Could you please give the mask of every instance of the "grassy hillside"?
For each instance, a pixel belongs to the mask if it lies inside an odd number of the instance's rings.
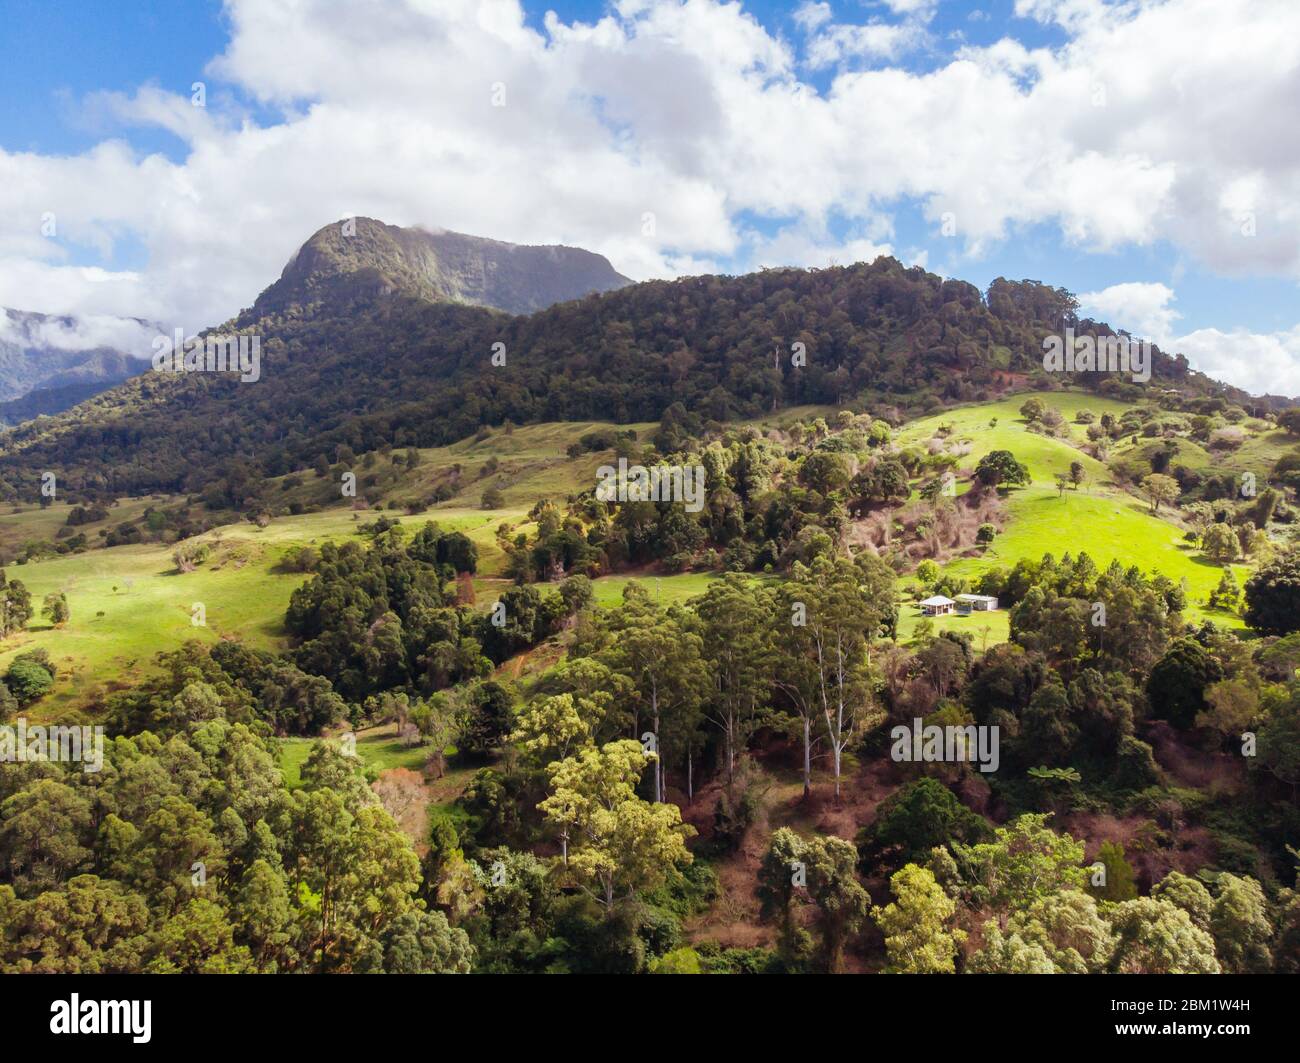
[[[428,757],[429,747],[421,745],[407,745],[397,738],[392,725],[360,731],[356,736],[356,753],[368,770],[376,774],[393,768],[420,769]],[[281,739],[279,763],[287,785],[292,789],[301,785],[301,770],[311,752],[315,739],[297,738]]]
[[[46,648],[60,668],[55,688],[29,715],[54,717],[66,708],[93,700],[97,695],[131,683],[149,668],[154,655],[192,638],[214,640],[226,635],[237,636],[254,645],[271,648],[283,645],[280,621],[291,593],[302,577],[272,571],[283,550],[232,538],[220,546],[211,560],[195,572],[180,575],[172,562],[170,546],[125,546],[10,568],[11,575],[24,581],[37,604],[46,593],[62,590],[68,597],[72,619],[58,631],[40,619],[34,620],[29,630],[0,644],[0,664],[6,663],[17,651],[40,647]],[[205,627],[190,623],[195,603],[201,603],[206,615]]]
[[[1071,443],[1081,445],[1086,439],[1082,426],[1072,423],[1080,409],[1088,409],[1099,415],[1108,412],[1118,416],[1129,408],[1127,404],[1086,393],[1061,392],[1038,395],[1044,404],[1055,407],[1066,419],[1069,439],[1060,439],[1028,432],[1026,422],[1018,410],[1029,395],[1021,394],[997,401],[966,406],[910,422],[896,436],[901,445],[920,443],[932,437],[941,426],[951,426],[951,439],[971,441],[972,449],[966,462],[972,469],[981,457],[993,450],[1009,449],[1028,467],[1034,480],[1050,483],[1057,472],[1068,472],[1071,461],[1082,460],[1093,481],[1110,478],[1105,466],[1074,448]]]
[[[60,499],[45,507],[37,505],[16,505],[0,513],[0,552],[12,557],[18,555],[25,544],[33,540],[54,542],[61,527],[65,526],[73,505]],[[109,517],[104,520],[83,524],[70,529],[76,534],[84,533],[91,544],[97,544],[102,538],[101,534],[119,523],[137,520],[149,506],[162,504],[164,496],[127,498],[115,501],[108,509]]]
[[[287,646],[282,620],[291,593],[305,578],[280,567],[287,553],[298,546],[358,536],[358,526],[377,517],[377,511],[346,508],[334,482],[308,472],[281,479],[285,500],[332,507],[275,519],[263,529],[247,521],[224,526],[198,538],[214,546],[212,557],[193,573],[177,573],[170,544],[125,545],[8,567],[8,573],[26,583],[37,605],[46,593],[62,591],[68,596],[72,619],[58,631],[37,617],[28,631],[0,643],[0,669],[21,650],[43,646],[61,668],[54,692],[29,710],[33,719],[51,718],[93,704],[100,695],[135,681],[150,668],[153,656],[188,639],[238,638],[265,649]],[[1006,528],[981,556],[958,558],[945,567],[952,574],[973,578],[995,565],[1085,550],[1102,567],[1114,558],[1188,582],[1191,617],[1211,616],[1201,605],[1219,579],[1220,569],[1182,539],[1183,529],[1116,485],[1108,468],[1075,448],[1086,438],[1073,416],[1082,408],[1120,415],[1129,407],[1091,394],[1060,392],[1040,396],[1070,422],[1065,439],[1032,433],[1018,411],[1024,396],[959,408],[910,423],[895,435],[899,445],[924,445],[943,426],[948,441],[966,441],[962,472],[969,472],[986,452],[1007,448],[1031,469],[1032,484],[1008,492]],[[596,467],[613,458],[610,450],[569,457],[566,450],[588,431],[615,426],[600,421],[504,428],[445,447],[422,449],[413,469],[384,456],[372,463],[379,481],[369,500],[412,529],[430,520],[468,535],[478,546],[480,564],[475,584],[480,607],[486,607],[507,585],[496,530],[503,521],[527,531],[527,512],[539,498],[563,499],[592,485]],[[707,590],[711,574],[661,575],[651,572],[613,575],[596,581],[596,600],[602,607],[617,604],[628,581],[639,579],[664,602],[682,602]],[[52,540],[70,508],[63,503],[0,514],[0,544],[15,549],[31,539]],[[1007,640],[1007,613],[942,619],[937,628],[970,631],[979,647]],[[459,464],[462,485],[451,498],[413,516],[398,507],[445,478]],[[177,499],[125,499],[111,509],[110,520],[82,527],[95,542],[98,530],[139,516],[148,505],[176,504]],[[1052,477],[1080,460],[1089,474],[1084,488],[1060,495]],[[750,423],[762,428],[830,413],[823,407],[796,407]],[[504,507],[485,512],[479,502],[487,484],[500,484]],[[1278,446],[1267,432],[1250,437],[1240,451],[1250,454]],[[910,639],[921,616],[910,604],[900,619],[900,637]],[[1214,622],[1239,628],[1238,617],[1214,612]],[[195,602],[204,606],[205,626],[190,623]],[[654,425],[627,425],[644,441]],[[491,477],[476,475],[493,458],[498,465]]]
[[[1171,469],[1181,466],[1204,477],[1226,474],[1237,476],[1250,472],[1262,483],[1278,460],[1295,445],[1296,438],[1266,422],[1248,421],[1241,426],[1247,434],[1244,442],[1235,449],[1212,449],[1183,433],[1175,438],[1176,449],[1169,463]],[[1116,447],[1111,454],[1112,463],[1118,467],[1144,471],[1148,469],[1153,455],[1165,445],[1165,440],[1140,437]]]
[[[280,568],[284,555],[297,546],[356,537],[357,514],[342,509],[279,519],[263,530],[248,523],[228,526],[198,538],[214,546],[212,557],[192,573],[179,573],[172,559],[173,546],[156,544],[116,547],[10,567],[9,574],[25,583],[38,607],[45,594],[60,590],[68,596],[72,619],[58,630],[37,617],[27,631],[0,643],[0,669],[19,651],[40,647],[49,651],[60,669],[54,692],[31,710],[33,718],[55,717],[66,709],[93,701],[97,695],[131,683],[147,671],[155,654],[195,637],[204,641],[234,636],[260,648],[281,649],[287,645],[282,621],[291,593],[306,577]],[[452,509],[408,520],[413,526],[429,518],[470,535],[491,561],[496,549],[492,530],[502,515]],[[203,605],[205,625],[190,623],[195,602]]]
[[[1010,566],[1020,560],[1087,552],[1101,568],[1115,559],[1149,570],[1157,570],[1176,581],[1187,578],[1190,618],[1210,618],[1222,626],[1243,627],[1239,617],[1203,608],[1203,603],[1220,579],[1222,567],[1206,559],[1197,548],[1183,541],[1184,528],[1173,521],[1150,513],[1150,506],[1119,487],[1106,466],[1075,448],[1085,440],[1083,427],[1072,421],[1081,408],[1121,415],[1129,406],[1093,395],[1062,392],[1039,395],[1044,403],[1059,410],[1067,419],[1068,437],[1058,438],[1032,433],[1019,410],[1027,395],[953,410],[909,424],[900,434],[901,443],[919,443],[932,437],[942,424],[952,427],[951,439],[969,439],[972,449],[962,465],[972,470],[982,456],[995,449],[1008,449],[1030,469],[1032,484],[1007,493],[1008,524],[983,556],[952,561],[944,570],[961,577],[974,577],[996,565]],[[1067,472],[1072,461],[1081,461],[1089,476],[1083,487],[1060,494],[1054,480],[1056,473]],[[1246,579],[1247,566],[1233,566],[1239,580]]]
[[[196,538],[213,546],[213,555],[193,573],[179,573],[171,557],[175,546],[154,543],[101,549],[9,567],[7,572],[27,585],[37,607],[46,594],[62,590],[70,600],[71,620],[57,631],[37,616],[27,631],[0,642],[0,671],[18,652],[44,647],[60,667],[54,691],[28,711],[32,719],[52,719],[94,703],[103,694],[132,684],[150,669],[154,655],[191,639],[239,638],[260,648],[281,649],[288,645],[282,621],[291,593],[306,577],[280,569],[286,554],[300,546],[359,537],[358,526],[379,516],[378,511],[345,508],[334,487],[317,483],[310,472],[284,494],[317,502],[321,496],[334,503],[333,508],[277,518],[263,529],[247,521],[218,528]],[[376,505],[410,497],[458,463],[468,471],[496,456],[500,469],[490,481],[469,483],[453,498],[414,516],[397,509],[384,511],[413,529],[431,520],[471,537],[478,549],[480,578],[476,582],[481,604],[491,602],[507,584],[501,577],[505,558],[496,540],[496,527],[504,521],[526,529],[527,510],[541,497],[562,498],[592,486],[596,469],[612,452],[590,453],[570,459],[565,450],[587,432],[613,426],[599,421],[526,426],[423,451],[415,468],[396,467]],[[63,503],[0,514],[0,543],[16,549],[30,539],[52,540],[71,507]],[[127,499],[112,508],[110,520],[77,528],[95,542],[97,529],[138,517],[148,505],[175,504],[179,499]],[[656,584],[666,600],[680,601],[699,593],[708,581],[703,575],[662,576]],[[598,581],[597,596],[602,605],[617,603],[630,576]],[[487,512],[478,505],[485,483],[500,480],[506,505]],[[206,623],[199,627],[190,622],[195,603],[202,603]],[[619,426],[647,434],[654,425]]]

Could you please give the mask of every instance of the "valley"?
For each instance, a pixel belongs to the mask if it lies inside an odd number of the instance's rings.
[[[283,560],[299,547],[364,539],[357,526],[386,513],[412,531],[428,520],[470,537],[480,553],[474,584],[481,604],[510,585],[495,530],[504,522],[519,532],[536,531],[528,510],[544,498],[559,501],[593,489],[596,467],[612,458],[613,451],[570,457],[567,449],[597,429],[651,436],[654,423],[577,422],[530,425],[419,451],[419,464],[409,470],[382,457],[376,468],[388,467],[368,499],[371,509],[352,509],[334,481],[305,470],[271,482],[268,495],[280,506],[328,507],[315,512],[277,515],[264,528],[247,520],[221,524],[193,539],[213,547],[213,557],[191,573],[179,573],[172,558],[174,544],[123,545],[27,562],[9,570],[39,599],[52,592],[67,593],[73,618],[57,630],[36,621],[26,633],[0,643],[0,670],[17,654],[33,648],[47,649],[62,666],[56,687],[30,714],[37,720],[55,720],[88,708],[147,673],[155,654],[188,641],[233,638],[263,649],[283,651],[290,642],[282,621],[290,596],[305,577],[284,570]],[[1121,416],[1132,405],[1084,393],[1046,392],[1039,397],[1066,417],[1067,434],[1059,439],[1032,434],[1018,411],[1030,393],[960,407],[905,423],[894,439],[899,448],[924,444],[942,428],[948,440],[969,444],[961,459],[967,472],[990,450],[1009,449],[1028,466],[1032,480],[1008,499],[1007,525],[987,549],[965,552],[944,562],[944,574],[973,581],[990,569],[1053,555],[1087,553],[1102,568],[1114,560],[1188,582],[1188,617],[1241,629],[1241,616],[1204,605],[1223,571],[1184,539],[1185,527],[1149,512],[1150,507],[1118,483],[1108,467],[1082,451],[1087,439],[1073,419],[1081,408]],[[714,573],[668,573],[651,567],[635,573],[599,576],[592,585],[597,606],[617,605],[629,580],[640,580],[665,604],[684,602],[701,593]],[[0,548],[15,553],[32,540],[53,543],[72,506],[61,503],[0,514]],[[1254,470],[1264,479],[1287,441],[1285,432],[1256,430],[1222,468],[1237,473]],[[1007,611],[981,617],[942,616],[936,629],[971,632],[982,647],[1008,640]],[[154,496],[116,501],[105,520],[78,527],[90,535],[184,500]],[[828,414],[831,408],[805,406],[746,423],[760,433]],[[412,516],[402,508],[455,471],[457,493]],[[1059,492],[1052,480],[1078,459],[1089,472],[1086,487]],[[503,505],[487,512],[479,503],[484,488],[499,484]],[[900,636],[910,638],[921,616],[914,606],[900,615]],[[1112,463],[1142,453],[1139,443],[1115,450]],[[190,622],[195,602],[204,605],[205,625]],[[1249,567],[1236,564],[1234,571],[1243,582]],[[497,471],[482,475],[487,462]]]
[[[432,995],[456,1016],[492,982],[345,975],[511,975],[510,1032],[558,1028],[561,1015],[586,1040],[641,1027],[626,1002],[651,997],[660,1047],[684,991],[654,975],[713,975],[709,989],[771,1000],[799,1053],[864,995],[907,1032],[947,1022],[1043,1046],[1010,1026],[1024,1012],[1087,1043],[1284,1042],[1300,955],[1300,159],[1300,4],[1293,0],[602,0],[180,0],[134,3],[7,4],[0,133],[0,970],[13,1031],[39,1049],[65,1035],[181,1052],[217,1019],[213,1048],[246,1050],[254,1029],[292,1026],[296,1050],[374,1041],[367,1019]]]
[[[139,926],[93,954],[111,970],[132,965],[113,950],[141,949],[156,970],[714,973],[1243,970],[1294,964],[1288,840],[1296,836],[1291,732],[1299,716],[1300,415],[1220,384],[1155,348],[1150,385],[1095,373],[1047,374],[1038,352],[1078,305],[1064,290],[998,279],[985,293],[882,257],[869,264],[632,284],[592,257],[522,253],[495,276],[464,264],[507,254],[496,242],[407,231],[358,218],[357,237],[325,227],[223,332],[258,335],[263,363],[255,381],[217,373],[147,374],[0,436],[0,715],[35,726],[97,725],[110,740],[103,784],[52,763],[0,774],[0,833],[29,806],[72,824],[75,879],[28,844],[11,919],[32,920],[41,898],[73,887],[141,896]],[[1039,940],[1072,912],[1090,927],[1086,955],[1006,946],[1003,929]],[[215,901],[174,903],[194,862],[229,868]],[[1199,913],[1244,906],[1263,950],[1243,960],[1229,931]],[[597,491],[611,467],[661,473],[667,495]],[[58,966],[53,943],[27,935],[0,963],[14,970]],[[228,929],[194,955],[176,949],[177,920],[204,918]],[[356,902],[316,927],[342,851]],[[274,898],[270,937],[243,920],[261,891]],[[1129,936],[1133,926],[1180,941],[1169,957]],[[174,853],[161,839],[181,820],[193,826]]]

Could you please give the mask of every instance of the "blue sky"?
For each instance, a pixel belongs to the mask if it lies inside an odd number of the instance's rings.
[[[985,288],[994,277],[1033,278],[1080,293],[1107,293],[1095,315],[1167,341],[1184,337],[1208,359],[1229,334],[1282,344],[1271,356],[1284,360],[1298,323],[1293,227],[1300,211],[1295,153],[1251,143],[1208,156],[1198,111],[1217,104],[1188,98],[1165,10],[1136,15],[1099,0],[898,0],[744,4],[742,9],[695,0],[686,15],[667,0],[637,0],[619,9],[591,0],[495,7],[487,21],[461,0],[444,0],[437,15],[383,0],[384,18],[329,0],[311,0],[303,16],[271,0],[116,3],[7,0],[0,7],[7,49],[0,71],[0,161],[38,185],[55,172],[75,200],[47,204],[64,221],[56,238],[37,244],[26,231],[0,241],[0,305],[101,314],[225,316],[276,276],[288,252],[350,202],[395,222],[443,225],[519,242],[563,240],[595,247],[633,277],[748,268],[781,262],[814,265],[879,248]],[[675,188],[660,214],[681,214],[680,233],[644,249],[583,203],[521,205],[506,176],[494,188],[498,210],[473,199],[474,175],[528,136],[547,162],[574,141],[570,172],[629,165],[654,188]],[[996,133],[1020,121],[1030,133],[1052,123],[1051,96],[1099,47],[1115,51],[1095,62],[1115,101],[1097,116],[1066,115],[1065,159],[1040,160],[1052,173],[1015,187],[1040,159],[1005,159],[1017,140],[998,145]],[[794,191],[771,187],[763,169],[781,165],[781,143],[763,145],[749,171],[700,146],[727,126],[728,154],[744,153],[778,98],[773,86],[796,83],[812,96],[820,116],[818,138],[789,145],[808,168]],[[555,81],[551,103],[495,144],[488,118],[462,123],[464,71],[480,69],[498,46],[506,68]],[[394,159],[379,172],[359,157],[314,204],[310,187],[335,175],[314,160],[284,189],[285,159],[271,161],[277,136],[302,136],[342,111],[357,140]],[[872,107],[897,111],[916,99],[926,115],[943,115],[945,92],[956,109],[989,94],[989,153],[927,123],[893,126]],[[719,113],[697,131],[664,124],[653,97],[671,94],[673,72],[656,81],[656,67],[700,78],[696,93],[715,90]],[[1237,122],[1294,95],[1300,78],[1284,58],[1241,91]],[[216,276],[181,278],[186,263],[231,254],[212,230],[251,226],[258,217],[275,219],[275,232],[242,233],[240,261]],[[422,128],[386,142],[364,122],[384,104],[406,111],[421,90],[431,95]],[[198,161],[215,148],[268,161],[235,196]],[[1252,244],[1206,233],[1238,199],[1257,213],[1262,238]],[[1148,85],[1121,80],[1133,39],[1171,52],[1163,85],[1156,55]],[[1069,196],[1059,188],[1098,156],[1133,170],[1109,195],[1085,175]],[[944,235],[941,208],[957,202],[991,214],[978,238]],[[1153,9],[1187,8],[1188,43],[1207,0],[1146,0]],[[620,100],[619,65],[637,55],[646,79]],[[967,93],[953,71],[972,55],[987,70]],[[409,45],[427,27],[430,81],[421,89],[418,51]],[[1275,0],[1233,0],[1247,14],[1276,18]],[[195,80],[206,85],[202,117],[184,113]],[[736,46],[711,57],[701,36],[714,34]],[[425,167],[437,177],[426,197],[411,176]],[[1238,346],[1222,365],[1249,364],[1253,348]],[[29,203],[0,201],[7,211],[38,211],[41,195]],[[866,44],[875,31],[897,32],[897,44]],[[802,194],[832,170],[830,191]],[[884,179],[894,158],[920,161]],[[292,26],[311,18],[311,46]],[[458,185],[448,157],[466,165]],[[428,140],[428,157],[407,147]],[[1169,116],[1170,98],[1189,110]]]
[[[85,98],[100,91],[132,92],[138,85],[152,82],[185,93],[208,61],[223,49],[227,37],[219,0],[190,0],[113,3],[76,2],[55,3],[44,0],[5,0],[0,5],[6,56],[0,67],[0,145],[9,150],[67,154],[87,150],[106,135],[121,135],[122,129],[96,121],[84,111]],[[151,131],[132,131],[130,140],[141,152],[162,151],[179,157],[184,145]]]

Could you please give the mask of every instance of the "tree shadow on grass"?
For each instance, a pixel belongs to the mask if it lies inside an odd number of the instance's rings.
[[[1242,563],[1238,560],[1228,561],[1217,561],[1209,558],[1200,548],[1187,544],[1179,544],[1179,548],[1184,550],[1188,560],[1198,566],[1211,568],[1221,572],[1223,568]]]

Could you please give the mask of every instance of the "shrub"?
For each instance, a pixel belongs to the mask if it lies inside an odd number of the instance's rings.
[[[173,560],[179,572],[191,572],[207,560],[211,552],[210,546],[206,543],[196,542],[189,542],[178,545],[173,554]]]
[[[685,946],[670,951],[651,964],[650,973],[657,974],[702,974],[703,970],[699,954],[692,947]]]
[[[1260,568],[1245,584],[1246,607],[1245,618],[1250,626],[1263,633],[1283,635],[1300,629],[1300,550],[1291,549]]]
[[[1241,446],[1246,438],[1246,432],[1238,426],[1228,426],[1211,432],[1209,443],[1209,448],[1218,449],[1232,450]]]
[[[1132,736],[1124,736],[1120,740],[1117,752],[1118,767],[1113,777],[1119,787],[1130,790],[1141,790],[1157,785],[1160,780],[1160,771],[1154,755],[1153,748],[1148,744]]]
[[[1230,525],[1220,522],[1212,525],[1206,530],[1202,538],[1202,547],[1208,558],[1219,563],[1228,562],[1236,559],[1239,551],[1239,542],[1236,534]]]
[[[47,693],[53,685],[53,677],[50,671],[35,659],[33,654],[22,654],[13,661],[4,676],[4,682],[19,704],[24,707]]]
[[[1197,715],[1206,709],[1204,694],[1206,689],[1223,678],[1223,669],[1216,659],[1209,654],[1194,640],[1185,638],[1175,641],[1153,669],[1148,680],[1147,693],[1153,718],[1168,720],[1176,727],[1187,728],[1193,726]]]
[[[55,626],[59,626],[67,622],[70,617],[70,612],[66,596],[63,592],[53,592],[45,596],[43,603],[42,614]]]

